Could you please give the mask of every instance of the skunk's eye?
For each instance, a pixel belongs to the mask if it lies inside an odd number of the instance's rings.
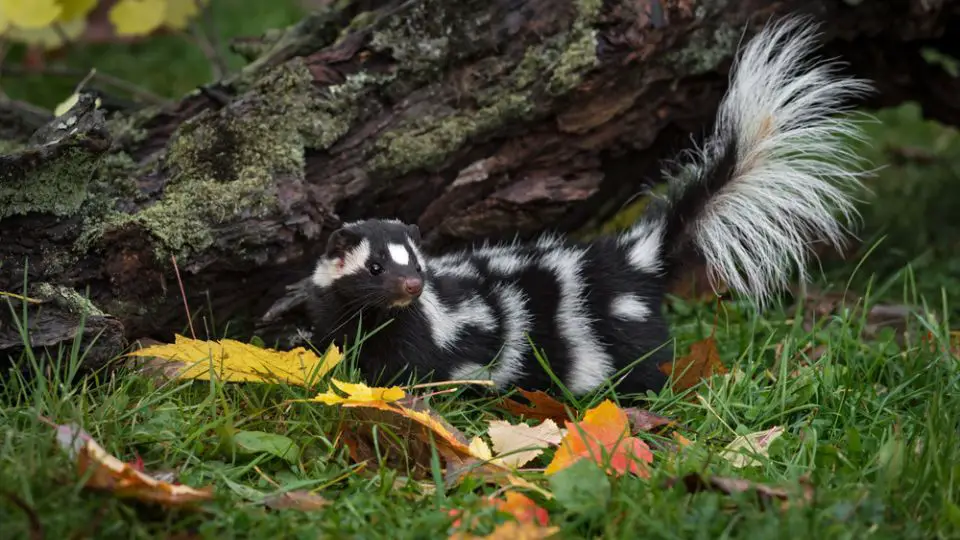
[[[418,273],[423,271],[420,265],[418,265],[420,264],[416,265],[416,270]]]
[[[377,275],[383,272],[383,267],[379,264],[374,262],[369,265],[369,270],[372,275]]]

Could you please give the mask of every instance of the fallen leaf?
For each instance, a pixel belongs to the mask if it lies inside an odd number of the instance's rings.
[[[587,411],[582,421],[574,423],[567,422],[567,432],[545,473],[549,475],[565,468],[579,460],[585,458],[595,461],[602,466],[607,466],[618,475],[624,474],[628,471],[642,477],[648,477],[649,473],[645,467],[641,467],[640,461],[651,463],[653,458],[651,450],[643,441],[630,435],[629,425],[626,413],[609,400],[604,400],[601,404]]]
[[[649,432],[659,427],[669,426],[675,423],[672,419],[662,416],[656,414],[646,410],[633,407],[624,409],[630,424],[633,433],[644,432]]]
[[[666,483],[666,488],[671,488],[679,482],[683,484],[689,493],[695,493],[703,491],[714,491],[731,495],[755,490],[761,502],[769,502],[774,499],[782,501],[781,509],[786,509],[789,505],[791,493],[787,489],[779,487],[774,487],[742,479],[716,476],[705,478],[697,473],[690,473],[683,477],[669,479]],[[808,503],[813,500],[813,488],[808,479],[801,477],[799,502]]]
[[[88,488],[109,491],[121,498],[134,498],[141,501],[154,502],[166,505],[187,505],[213,498],[212,487],[197,489],[182,485],[164,482],[138,470],[106,452],[91,436],[75,425],[58,425],[56,429],[56,437],[61,446],[76,460],[79,474],[82,478],[91,473],[84,486]]]
[[[503,499],[495,499],[494,503],[498,510],[505,512],[511,515],[520,523],[533,523],[546,527],[549,523],[549,514],[545,509],[537,505],[534,500],[521,493],[514,491],[507,491]]]
[[[348,385],[344,388],[356,390],[361,397],[354,399],[327,400],[323,399],[298,400],[342,407],[344,411],[344,418],[339,427],[341,438],[350,450],[351,458],[360,463],[382,459],[395,468],[408,470],[413,478],[422,479],[432,476],[432,445],[436,445],[437,452],[448,464],[461,464],[474,458],[469,443],[461,432],[447,422],[421,400],[412,398],[396,399],[397,394],[389,389],[352,386]],[[376,396],[381,396],[390,400],[368,398]]]
[[[672,377],[672,385],[675,390],[682,391],[694,387],[703,380],[718,374],[726,374],[727,370],[720,360],[715,340],[712,336],[693,343],[689,354],[670,363],[664,363],[659,366],[661,372]]]
[[[555,526],[544,527],[533,523],[519,523],[515,521],[508,521],[496,526],[490,534],[485,536],[480,536],[467,533],[455,533],[448,538],[451,540],[476,540],[480,539],[493,540],[538,540],[550,538],[559,532],[559,528]]]
[[[549,514],[545,509],[537,505],[535,501],[523,494],[515,491],[507,491],[503,498],[487,497],[483,503],[494,506],[499,511],[510,515],[513,519],[504,523],[497,525],[488,536],[478,536],[465,532],[451,534],[450,539],[491,538],[513,539],[518,538],[546,538],[557,532],[558,528],[549,526]],[[463,520],[467,520],[471,527],[476,523],[460,509],[451,509],[446,513],[454,519],[452,526],[459,529],[463,527]]]
[[[250,454],[266,453],[275,456],[291,463],[296,463],[300,455],[300,447],[291,439],[283,435],[259,431],[237,431],[233,437],[239,453]]]
[[[674,439],[681,448],[686,447],[692,444],[692,442],[680,433],[676,432],[672,432],[671,434]]]
[[[490,422],[487,434],[490,438],[498,461],[503,464],[510,467],[520,467],[539,456],[545,448],[558,445],[564,434],[554,421],[549,418],[536,426],[531,426],[527,424],[519,424],[513,425],[508,422],[500,420]]]
[[[396,386],[387,388],[373,388],[361,383],[349,383],[331,379],[331,384],[348,395],[343,397],[329,391],[316,396],[310,401],[318,401],[328,405],[337,404],[360,404],[374,401],[387,403],[397,401],[404,398],[406,394],[401,388]]]
[[[190,339],[176,334],[175,343],[149,346],[130,353],[126,356],[161,359],[175,365],[177,369],[163,371],[181,379],[209,380],[212,371],[218,379],[225,382],[259,382],[263,383],[279,381],[300,386],[309,386],[312,381],[328,373],[343,359],[339,348],[331,346],[322,358],[301,346],[287,352],[267,349],[233,340],[207,341]]]
[[[528,418],[542,420],[551,419],[557,422],[568,420],[571,416],[564,405],[557,401],[548,394],[540,390],[532,392],[521,389],[517,389],[530,403],[530,405],[525,405],[509,398],[504,398],[499,404],[508,411],[514,414],[524,416]]]
[[[769,446],[785,432],[782,427],[776,426],[771,429],[738,436],[726,446],[720,456],[729,461],[734,468],[741,468],[752,466],[760,466],[761,462],[750,454],[760,455],[766,457],[769,451]]]
[[[299,490],[275,494],[265,498],[262,503],[267,507],[275,510],[286,509],[292,509],[304,511],[315,511],[323,509],[330,504],[330,501],[320,496],[308,491],[301,491]]]

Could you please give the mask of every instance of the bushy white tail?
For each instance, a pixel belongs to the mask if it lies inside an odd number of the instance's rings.
[[[671,193],[661,213],[662,255],[668,263],[681,246],[694,247],[706,260],[712,276],[763,304],[773,292],[787,285],[793,268],[798,268],[804,280],[811,242],[826,241],[838,248],[844,247],[845,224],[857,215],[851,200],[851,189],[861,187],[858,158],[846,144],[862,136],[855,121],[843,113],[851,99],[871,91],[868,81],[838,75],[839,63],[811,58],[817,36],[815,25],[803,18],[789,18],[767,27],[750,41],[732,68],[730,87],[720,106],[714,132],[672,179]]]

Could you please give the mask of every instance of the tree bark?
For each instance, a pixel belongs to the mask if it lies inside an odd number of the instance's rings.
[[[888,106],[908,99],[919,101],[929,116],[957,124],[959,79],[921,58],[923,47],[955,48],[960,0],[819,1],[597,0],[370,0],[324,10],[283,31],[235,44],[253,60],[241,73],[196,90],[169,108],[114,112],[98,108],[92,96],[84,96],[73,109],[26,138],[36,116],[23,115],[0,132],[0,245],[0,290],[31,295],[39,285],[88,293],[94,309],[111,315],[100,322],[118,351],[125,338],[169,339],[172,332],[188,332],[180,280],[198,337],[222,337],[227,323],[241,334],[259,325],[270,336],[287,336],[302,320],[288,286],[307,276],[329,233],[343,221],[369,217],[396,217],[421,226],[428,250],[443,250],[483,238],[525,237],[548,228],[574,234],[597,228],[647,185],[658,182],[660,161],[687,146],[688,137],[707,130],[722,94],[734,49],[772,17],[803,11],[824,22],[826,53],[850,60],[852,72],[875,80],[879,91],[867,106]],[[0,334],[8,336],[15,325],[0,319]],[[0,103],[0,118],[10,118],[10,103]],[[267,325],[260,319],[273,306]]]

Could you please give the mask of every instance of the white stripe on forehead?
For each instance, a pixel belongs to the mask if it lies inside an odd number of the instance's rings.
[[[336,280],[347,275],[358,272],[363,271],[371,253],[370,243],[367,239],[363,239],[357,246],[347,252],[342,259],[337,258],[331,259],[321,259],[318,264],[312,277],[312,280],[315,285],[322,288],[330,286]]]
[[[408,265],[410,261],[409,252],[404,244],[391,243],[387,245],[390,258],[399,265]]]

